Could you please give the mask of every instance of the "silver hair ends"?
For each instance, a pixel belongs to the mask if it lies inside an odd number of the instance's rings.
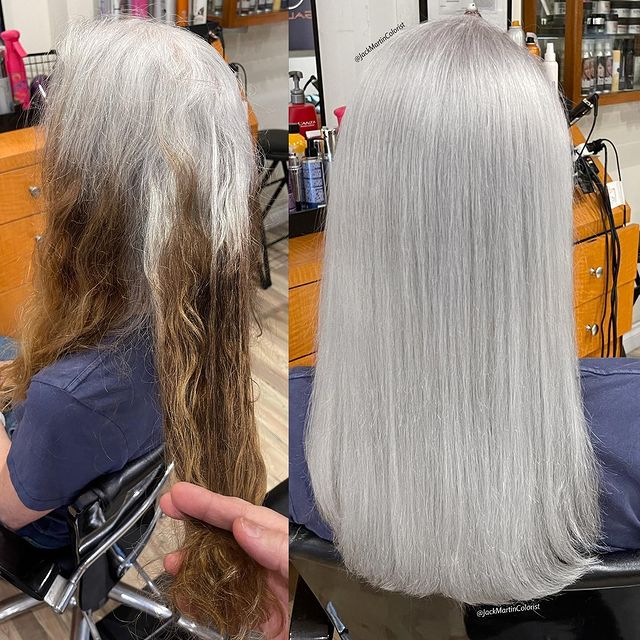
[[[548,596],[573,582],[589,567],[599,538],[598,471],[581,404],[572,305],[572,170],[568,130],[558,95],[543,75],[539,62],[482,19],[463,17],[425,24],[397,36],[380,50],[345,116],[332,176],[319,321],[318,361],[305,447],[317,504],[332,529],[347,568],[377,587],[422,596],[438,593],[466,603],[496,604]]]

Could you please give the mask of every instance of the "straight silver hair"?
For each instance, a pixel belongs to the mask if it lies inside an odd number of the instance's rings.
[[[548,596],[575,581],[590,565],[599,534],[598,473],[581,403],[572,307],[572,170],[569,133],[558,94],[543,75],[540,62],[482,19],[468,16],[425,24],[396,36],[379,51],[343,120],[331,185],[319,319],[318,360],[305,448],[317,505],[331,528],[347,568],[377,587],[418,596],[441,594],[466,603],[502,603]]]

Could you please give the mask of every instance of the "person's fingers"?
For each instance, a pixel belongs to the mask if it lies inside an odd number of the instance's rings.
[[[168,516],[174,519],[183,519],[183,515],[174,505],[170,491],[161,496],[159,504],[163,512]]]
[[[238,543],[245,551],[251,557],[264,567],[277,573],[284,578],[288,578],[288,533],[286,528],[270,528],[252,520],[246,517],[241,517],[233,522],[233,534]]]
[[[166,571],[171,574],[175,576],[178,572],[183,561],[184,552],[180,551],[171,552],[165,556],[163,564]]]
[[[267,508],[254,505],[239,498],[217,494],[191,483],[180,482],[173,486],[170,492],[170,504],[167,499],[160,504],[166,514],[175,519],[189,519],[193,518],[206,522],[216,527],[231,531],[234,520],[242,517],[247,517],[266,527],[286,527],[287,519],[279,514]]]

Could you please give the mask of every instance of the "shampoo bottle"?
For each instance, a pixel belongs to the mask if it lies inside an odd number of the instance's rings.
[[[549,42],[546,46],[544,60],[544,67],[545,73],[550,82],[557,88],[558,83],[558,64],[556,60],[556,56],[553,42]]]
[[[14,100],[22,105],[23,109],[28,109],[30,101],[30,93],[23,58],[27,55],[19,41],[20,33],[14,29],[0,33],[0,36],[4,42],[6,47],[5,62],[11,85]]]
[[[518,44],[525,47],[525,34],[520,24],[520,20],[514,20],[508,30],[507,35]]]
[[[288,117],[289,125],[298,124],[300,134],[305,137],[307,132],[318,129],[319,125],[315,108],[312,104],[306,103],[304,92],[299,85],[303,74],[299,71],[290,71],[289,76],[293,82],[294,86],[291,92],[291,100],[288,106]]]

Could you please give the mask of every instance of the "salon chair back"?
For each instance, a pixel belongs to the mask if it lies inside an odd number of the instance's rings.
[[[360,582],[346,571],[334,546],[301,526],[292,523],[290,527],[290,560],[322,607],[314,607],[302,591],[303,607],[294,602],[290,636],[292,640],[332,638],[334,627],[342,638],[376,640],[451,640],[610,640],[638,640],[640,636],[640,552],[622,552],[605,555],[582,579],[558,595],[541,600],[500,607],[488,606],[466,607],[443,597],[417,599],[401,594],[376,590]]]
[[[64,611],[74,597],[81,610],[90,611],[100,608],[106,601],[109,591],[116,584],[142,551],[160,515],[158,497],[171,469],[165,466],[164,447],[160,447],[131,462],[121,470],[102,477],[87,487],[68,508],[68,523],[71,542],[70,546],[57,550],[43,550],[36,548],[9,530],[0,526],[0,575],[23,592],[38,600],[44,600],[58,612]]]

